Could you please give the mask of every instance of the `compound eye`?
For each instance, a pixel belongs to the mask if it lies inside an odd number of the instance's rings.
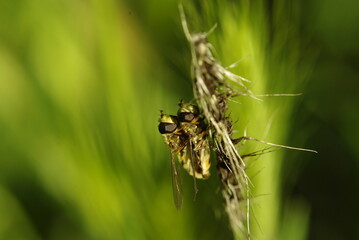
[[[177,129],[177,124],[175,123],[167,123],[161,122],[158,126],[159,131],[161,134],[172,133]]]
[[[195,117],[196,116],[192,113],[188,112],[182,112],[178,114],[179,121],[182,122],[191,122]]]

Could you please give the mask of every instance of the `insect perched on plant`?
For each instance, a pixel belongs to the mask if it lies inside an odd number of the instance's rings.
[[[179,128],[179,122],[176,116],[170,115],[165,115],[162,110],[161,113],[160,122],[158,128],[160,133],[163,135],[165,143],[170,147],[171,157],[172,182],[173,193],[173,197],[175,205],[177,210],[181,209],[183,201],[182,190],[181,182],[179,174],[179,170],[176,163],[174,159],[174,155],[180,156],[185,154],[185,150],[186,144],[188,138]]]
[[[169,146],[171,154],[172,184],[174,201],[177,209],[181,208],[183,203],[182,190],[178,167],[174,157],[175,154],[183,167],[194,179],[194,183],[195,195],[197,192],[196,179],[207,179],[210,175],[210,152],[208,136],[208,130],[203,118],[200,116],[200,112],[198,107],[192,104],[185,104],[182,100],[179,104],[178,116],[168,115],[164,114],[162,110],[158,128],[160,133],[163,135],[165,143]]]
[[[186,136],[188,136],[188,141],[187,145],[188,149],[188,154],[186,158],[181,158],[179,159],[185,170],[191,175],[198,179],[207,179],[210,175],[210,152],[208,136],[208,129],[207,125],[204,121],[204,118],[200,116],[199,108],[195,105],[191,104],[186,104],[181,100],[179,104],[180,107],[177,113],[181,128]]]

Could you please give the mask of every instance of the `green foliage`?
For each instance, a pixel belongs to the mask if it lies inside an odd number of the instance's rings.
[[[172,199],[169,152],[156,128],[160,109],[175,114],[179,99],[191,100],[190,53],[182,31],[176,1],[70,1],[18,0],[0,2],[0,239],[232,239],[224,209],[213,159],[212,176],[208,181],[199,181],[199,193],[194,203],[192,178],[182,172],[185,198],[184,207],[180,213],[175,210]],[[217,22],[219,26],[209,38],[218,52],[216,57],[226,66],[242,58],[234,72],[253,81],[248,85],[255,94],[307,92],[306,83],[318,51],[303,37],[299,26],[303,23],[303,6],[272,0],[272,7],[265,1],[194,1],[184,1],[184,5],[191,31],[206,31]],[[282,150],[261,157],[252,162],[248,171],[253,178],[253,195],[252,234],[259,239],[306,239],[310,210],[309,202],[283,197],[283,179],[295,182],[296,178],[285,178],[282,173],[296,165],[283,165],[283,161],[289,161]],[[246,131],[248,136],[283,145],[298,132],[292,116],[300,108],[303,97],[275,97],[259,101],[240,96],[231,106],[232,118],[237,121],[238,138]],[[359,115],[353,113],[356,105],[348,99],[342,122],[355,126]],[[249,142],[240,150],[246,153],[266,147],[256,142]],[[310,132],[308,129],[291,142],[302,148]],[[357,147],[351,139],[351,128],[345,126],[341,132],[353,150]],[[315,114],[319,103],[314,96],[307,104]],[[320,21],[331,25],[331,19],[322,11]],[[321,118],[327,118],[326,112],[319,111]],[[327,73],[325,68],[315,74]],[[309,153],[300,153],[302,159]]]

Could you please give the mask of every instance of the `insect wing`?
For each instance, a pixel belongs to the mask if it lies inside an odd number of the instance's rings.
[[[187,145],[189,156],[189,158],[191,162],[192,169],[192,173],[194,185],[194,198],[195,200],[198,190],[196,180],[196,170],[195,172],[196,166],[196,161],[195,156],[196,156],[194,152],[193,151],[192,140],[188,141]]]
[[[181,181],[177,164],[172,153],[171,154],[171,165],[172,177],[172,181],[173,197],[175,205],[177,210],[180,210],[182,207],[183,201],[182,188]]]

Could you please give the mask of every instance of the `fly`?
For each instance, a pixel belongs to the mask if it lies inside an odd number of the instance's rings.
[[[186,104],[181,100],[179,104],[180,107],[177,114],[179,122],[183,132],[188,138],[187,148],[190,153],[180,159],[180,161],[186,171],[192,176],[198,179],[207,179],[210,175],[210,152],[208,136],[208,125],[204,122],[204,118],[200,116],[199,108],[195,105],[191,104]]]
[[[172,182],[174,202],[177,209],[181,209],[183,201],[181,181],[177,164],[174,155],[176,155],[179,162],[183,167],[194,179],[194,183],[195,195],[197,192],[197,188],[195,179],[207,179],[210,175],[210,152],[208,136],[208,128],[200,114],[199,108],[192,104],[185,104],[182,100],[179,104],[178,116],[171,115],[167,115],[161,112],[160,122],[158,128],[160,133],[163,135],[165,143],[169,146],[171,155]]]
[[[170,115],[165,115],[161,110],[161,115],[160,122],[158,128],[160,133],[163,135],[165,143],[169,146],[171,155],[171,167],[172,179],[173,197],[175,205],[177,210],[181,209],[183,201],[181,181],[179,174],[179,170],[176,162],[173,155],[177,155],[179,157],[184,154],[187,140],[187,138],[179,128],[179,122],[176,116]]]

